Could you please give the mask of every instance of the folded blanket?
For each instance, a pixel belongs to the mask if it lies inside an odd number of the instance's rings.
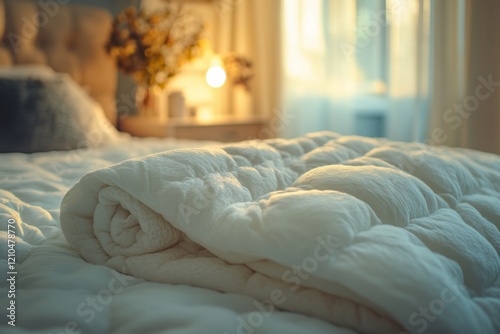
[[[494,155],[458,149],[446,149],[357,137],[342,137],[332,133],[315,133],[300,138],[248,142],[215,148],[175,150],[128,161],[85,175],[66,195],[61,206],[61,225],[67,239],[88,262],[106,265],[127,274],[159,282],[194,285],[226,292],[245,294],[255,299],[256,311],[267,317],[277,309],[300,312],[366,333],[500,333],[500,158]],[[246,319],[245,326],[259,325],[255,320]]]

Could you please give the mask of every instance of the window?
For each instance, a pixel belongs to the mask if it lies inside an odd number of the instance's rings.
[[[412,127],[427,109],[430,48],[430,0],[284,0],[283,4],[285,84],[285,97],[289,102],[288,107],[293,109],[310,125],[307,130],[331,130],[346,134],[374,134],[386,136],[398,140],[410,140],[416,137]],[[360,130],[362,120],[381,129]]]

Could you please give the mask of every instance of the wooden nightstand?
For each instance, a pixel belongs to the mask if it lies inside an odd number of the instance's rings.
[[[232,142],[260,138],[266,125],[264,120],[256,118],[237,118],[227,117],[208,120],[186,119],[171,119],[164,121],[154,118],[131,116],[126,116],[119,119],[119,129],[134,136],[143,137],[157,137],[162,138],[167,137],[171,138],[201,140],[207,140],[223,142]]]

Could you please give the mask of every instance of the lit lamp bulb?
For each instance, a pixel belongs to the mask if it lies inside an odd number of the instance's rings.
[[[214,88],[218,88],[222,86],[225,83],[226,79],[226,74],[225,70],[219,65],[215,65],[211,67],[207,70],[206,76],[206,80],[209,86]]]

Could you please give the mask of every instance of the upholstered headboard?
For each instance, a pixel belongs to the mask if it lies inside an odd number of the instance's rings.
[[[75,81],[85,88],[92,97],[102,105],[109,120],[115,125],[116,119],[115,94],[117,82],[117,71],[116,66],[104,49],[111,27],[111,15],[103,9],[78,5],[60,5],[68,0],[48,1],[0,0],[0,66],[9,66],[21,64],[45,64],[57,71],[69,73]]]

